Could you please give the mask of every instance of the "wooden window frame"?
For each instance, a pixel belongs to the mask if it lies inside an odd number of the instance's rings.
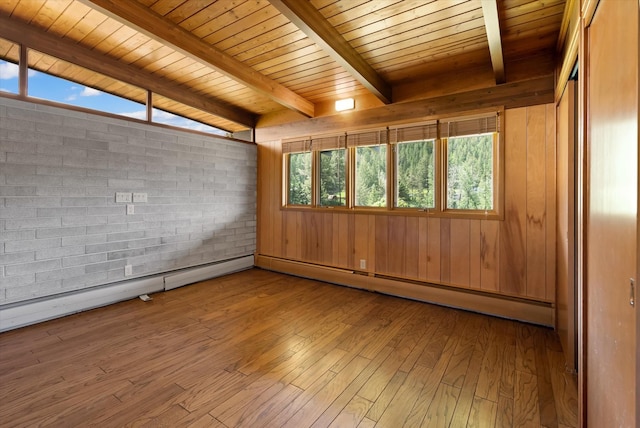
[[[288,152],[283,151],[282,210],[323,211],[329,209],[341,212],[368,214],[439,217],[450,218],[504,220],[504,108],[494,108],[435,119],[429,122],[405,124],[398,128],[386,129],[386,141],[379,143],[386,146],[387,177],[386,184],[386,207],[371,207],[355,205],[355,184],[356,148],[360,146],[373,146],[377,144],[348,144],[350,133],[346,133],[347,137],[346,160],[347,167],[346,180],[346,191],[347,203],[343,206],[324,206],[319,204],[320,195],[319,182],[320,152],[326,150],[314,150],[313,145],[314,136],[307,138],[311,141],[309,150],[312,156],[312,203],[308,205],[288,205],[289,183],[289,169]],[[447,209],[447,148],[448,136],[442,135],[441,124],[447,122],[464,121],[493,116],[497,119],[493,136],[493,210]],[[396,169],[397,155],[397,145],[401,143],[420,140],[393,140],[391,133],[400,129],[419,126],[433,123],[437,124],[437,136],[424,139],[434,141],[434,188],[435,207],[415,208],[397,207],[397,173]],[[368,132],[380,132],[381,128],[371,130],[359,131],[352,134],[360,134]],[[472,134],[451,135],[457,137],[475,135],[488,132],[479,132]],[[282,142],[288,145],[293,140]]]

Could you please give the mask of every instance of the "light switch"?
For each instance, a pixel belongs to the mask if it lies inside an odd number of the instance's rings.
[[[132,193],[122,192],[116,192],[115,197],[115,202],[118,203],[131,203],[132,201]]]
[[[146,203],[147,201],[147,193],[133,193],[133,202],[136,203]]]
[[[130,204],[126,205],[126,214],[129,215],[134,215],[135,213],[135,206],[133,204]]]

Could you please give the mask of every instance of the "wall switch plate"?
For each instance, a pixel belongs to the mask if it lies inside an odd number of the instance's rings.
[[[146,203],[147,201],[147,193],[133,193],[133,202],[136,203]]]
[[[132,201],[132,193],[120,192],[116,192],[115,197],[115,202],[118,203],[131,203]]]
[[[133,273],[132,269],[132,265],[126,265],[124,275],[127,276],[131,276]]]
[[[366,260],[364,259],[360,259],[360,269],[366,269]]]
[[[134,215],[135,213],[135,206],[131,204],[127,204],[126,207],[126,214],[129,215]]]

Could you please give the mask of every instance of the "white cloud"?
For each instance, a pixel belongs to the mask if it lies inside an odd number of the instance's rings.
[[[120,115],[128,117],[137,119],[146,120],[146,114],[147,116],[146,110],[142,110],[140,111],[119,113]]]
[[[88,87],[84,87],[84,89],[80,92],[80,96],[86,97],[97,96],[101,95],[102,93],[101,91]]]
[[[77,95],[75,94],[73,94],[64,99],[67,101],[73,101],[77,99]]]
[[[19,69],[18,65],[13,63],[2,61],[0,64],[0,80],[7,80],[19,77]]]

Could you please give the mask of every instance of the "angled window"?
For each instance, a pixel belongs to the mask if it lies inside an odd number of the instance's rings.
[[[0,91],[8,93],[17,94],[19,93],[19,65],[20,47],[16,44],[1,38],[0,39]]]

